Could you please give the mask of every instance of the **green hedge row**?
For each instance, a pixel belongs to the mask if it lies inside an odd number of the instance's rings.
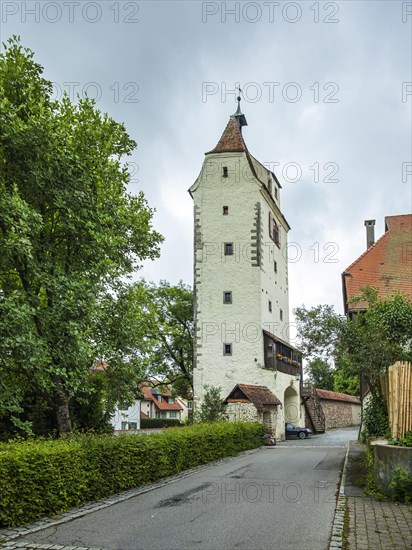
[[[140,418],[140,429],[158,428],[169,427],[173,427],[181,425],[180,419],[167,419],[157,418]]]
[[[181,428],[173,428],[160,433],[137,435],[102,436],[92,435],[75,436],[62,440],[34,440],[0,445],[0,526],[14,526],[30,522],[47,515],[59,513],[84,503],[151,482],[189,468],[228,456],[232,456],[241,451],[261,446],[263,431],[262,426],[258,424],[219,422],[211,424],[202,424]]]

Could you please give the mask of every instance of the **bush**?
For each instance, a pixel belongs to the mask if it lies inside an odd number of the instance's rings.
[[[367,403],[363,412],[362,427],[363,425],[362,438],[363,442],[365,442],[372,437],[385,437],[389,430],[388,416],[386,407],[382,399],[375,396],[372,396],[369,402]]]
[[[46,515],[55,514],[87,502],[99,499],[118,492],[140,486],[195,466],[236,454],[241,451],[258,447],[262,444],[263,427],[259,424],[218,422],[168,430],[162,433],[141,435],[124,434],[116,436],[104,435],[79,435],[60,440],[31,440],[0,445],[0,526],[9,527],[33,521]]]
[[[403,438],[395,439],[389,439],[388,442],[391,445],[406,447],[412,447],[412,432],[406,432],[404,437]]]
[[[396,467],[394,471],[392,480],[388,488],[390,492],[390,496],[396,501],[403,503],[408,504],[412,503],[412,475],[402,468]]]
[[[182,425],[179,419],[173,419],[151,418],[141,418],[140,425],[141,429],[151,429],[149,428],[156,429],[154,428],[173,427]]]

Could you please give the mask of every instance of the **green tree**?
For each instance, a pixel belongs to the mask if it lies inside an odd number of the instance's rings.
[[[199,407],[195,411],[195,422],[212,422],[226,419],[226,415],[225,413],[226,407],[221,398],[221,388],[212,386],[206,385],[203,400]]]
[[[313,358],[308,364],[306,368],[309,383],[313,386],[320,389],[329,390],[333,391],[334,387],[334,371],[328,362],[320,358]]]
[[[367,300],[368,308],[364,313],[355,315],[352,320],[336,314],[331,306],[320,306],[308,310],[303,307],[295,309],[301,349],[308,358],[321,358],[330,357],[334,363],[334,391],[358,392],[360,376],[369,387],[373,396],[378,402],[381,398],[380,378],[390,365],[399,360],[412,360],[412,303],[400,293],[383,300],[378,299],[377,290],[372,287],[366,287],[353,301]]]
[[[159,384],[170,387],[175,394],[187,398],[191,396],[193,389],[193,293],[190,287],[186,285],[181,281],[176,285],[172,285],[165,281],[161,281],[158,285],[141,281],[135,285],[135,301],[138,306],[139,330],[142,337],[140,341],[140,350],[146,366],[147,376],[158,379]]]
[[[134,196],[127,192],[129,177],[127,165],[122,164],[123,157],[130,154],[136,144],[126,133],[124,126],[98,111],[92,101],[85,99],[73,104],[66,95],[60,102],[52,100],[52,84],[43,78],[41,66],[34,61],[32,51],[22,48],[15,37],[5,44],[0,60],[0,379],[9,385],[4,397],[0,397],[0,410],[13,416],[22,407],[20,398],[28,385],[47,396],[49,405],[54,409],[59,434],[71,431],[69,401],[85,384],[95,358],[116,356],[126,366],[128,361],[127,354],[112,353],[113,338],[103,343],[94,330],[109,294],[115,298],[125,292],[125,280],[139,265],[142,259],[157,257],[162,237],[151,227],[152,213],[142,193]]]

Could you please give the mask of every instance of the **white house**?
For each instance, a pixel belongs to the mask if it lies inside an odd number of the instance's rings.
[[[126,430],[136,430],[140,429],[140,422],[141,400],[137,396],[132,404],[128,405],[126,402],[118,404],[112,417],[111,420],[112,425],[115,431]]]
[[[242,134],[242,128],[247,125],[246,118],[241,112],[239,97],[238,110],[231,117],[216,147],[207,153],[199,175],[189,191],[194,201],[194,269],[196,348],[194,368],[194,406],[201,402],[207,385],[221,387],[222,400],[239,384],[263,386],[275,395],[280,404],[276,406],[275,426],[270,426],[278,438],[284,438],[284,422],[304,422],[300,396],[302,374],[301,354],[289,344],[289,312],[288,289],[287,237],[290,227],[281,210],[280,203],[281,186],[275,174],[253,157],[248,150]]]

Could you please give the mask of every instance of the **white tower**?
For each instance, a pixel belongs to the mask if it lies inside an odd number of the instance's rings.
[[[199,176],[189,191],[194,201],[194,274],[196,335],[195,339],[194,394],[195,407],[202,399],[207,385],[221,388],[222,400],[239,384],[266,386],[282,404],[277,407],[273,428],[278,438],[284,437],[284,421],[301,422],[300,389],[302,377],[300,353],[289,344],[289,327],[287,235],[290,228],[280,209],[280,184],[276,176],[249,153],[242,135],[242,129],[247,123],[238,99],[237,113],[232,115],[216,147],[207,153]]]

